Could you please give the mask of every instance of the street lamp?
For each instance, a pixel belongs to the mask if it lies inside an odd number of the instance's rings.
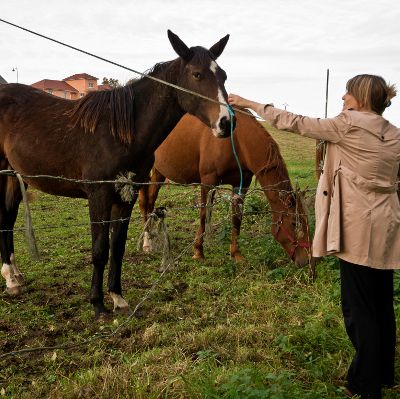
[[[285,110],[288,108],[286,107],[290,105],[286,103],[281,104],[283,105]]]
[[[17,84],[18,82],[18,69],[19,68],[15,67],[11,70],[14,72],[16,72],[17,76]]]

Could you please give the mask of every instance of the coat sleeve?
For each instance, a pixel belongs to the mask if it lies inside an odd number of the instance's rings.
[[[335,143],[339,142],[341,140],[351,127],[348,111],[343,112],[334,118],[321,119],[319,118],[313,118],[295,114],[276,108],[269,104],[265,105],[260,105],[255,111],[263,118],[275,128],[292,132],[311,138],[319,140],[324,140]]]

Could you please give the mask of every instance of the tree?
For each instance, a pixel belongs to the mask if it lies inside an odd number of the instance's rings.
[[[118,80],[118,79],[103,77],[102,85],[108,85],[114,88],[117,87],[121,86],[121,85]]]

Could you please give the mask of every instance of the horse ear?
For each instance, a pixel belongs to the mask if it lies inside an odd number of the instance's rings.
[[[171,44],[175,52],[182,58],[187,61],[193,56],[192,52],[180,38],[170,30],[168,28],[168,37]]]
[[[213,55],[215,58],[216,59],[221,55],[229,39],[230,35],[228,33],[226,36],[221,39],[208,50],[213,54]]]

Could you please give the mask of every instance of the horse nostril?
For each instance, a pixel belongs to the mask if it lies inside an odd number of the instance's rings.
[[[232,130],[235,128],[236,122],[236,117],[233,116],[232,119],[227,119],[229,118],[225,116],[220,119],[219,126],[220,130],[223,132],[225,137],[231,134],[231,128]],[[232,123],[232,128],[231,126]]]
[[[221,118],[219,124],[220,129],[224,131],[224,129],[225,131],[228,125],[228,120],[226,116],[225,116]]]

